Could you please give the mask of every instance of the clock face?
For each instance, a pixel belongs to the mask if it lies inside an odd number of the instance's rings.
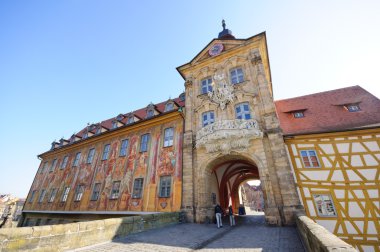
[[[218,55],[222,52],[224,47],[223,48],[223,44],[219,43],[217,43],[213,45],[209,50],[209,54],[210,56],[214,56]]]

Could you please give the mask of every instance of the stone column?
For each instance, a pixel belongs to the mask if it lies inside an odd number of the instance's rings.
[[[186,96],[185,105],[185,125],[184,132],[183,155],[183,175],[182,198],[181,211],[184,212],[185,216],[187,222],[194,222],[195,215],[194,214],[194,181],[193,158],[193,142],[192,119],[193,115],[192,100],[192,81],[188,79],[185,83],[185,92]]]

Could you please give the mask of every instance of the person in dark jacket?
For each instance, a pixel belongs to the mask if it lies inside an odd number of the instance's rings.
[[[235,221],[233,211],[231,204],[228,209],[230,222],[230,226],[234,226],[235,225]]]
[[[222,219],[222,215],[223,211],[220,205],[218,203],[215,207],[215,213],[217,224],[217,226],[218,228],[223,227]]]

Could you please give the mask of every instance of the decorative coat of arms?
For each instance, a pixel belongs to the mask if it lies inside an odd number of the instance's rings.
[[[225,77],[223,73],[221,74],[215,74],[213,78],[214,81],[213,90],[208,92],[208,95],[211,100],[218,104],[223,111],[224,109],[229,102],[233,102],[235,98],[234,91],[234,87],[229,83],[225,80]]]

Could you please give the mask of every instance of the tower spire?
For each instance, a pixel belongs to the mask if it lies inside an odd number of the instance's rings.
[[[228,29],[226,29],[226,24],[224,19],[223,18],[222,23],[223,30],[219,33],[218,38],[219,39],[234,39],[236,38],[232,35],[232,31]]]

